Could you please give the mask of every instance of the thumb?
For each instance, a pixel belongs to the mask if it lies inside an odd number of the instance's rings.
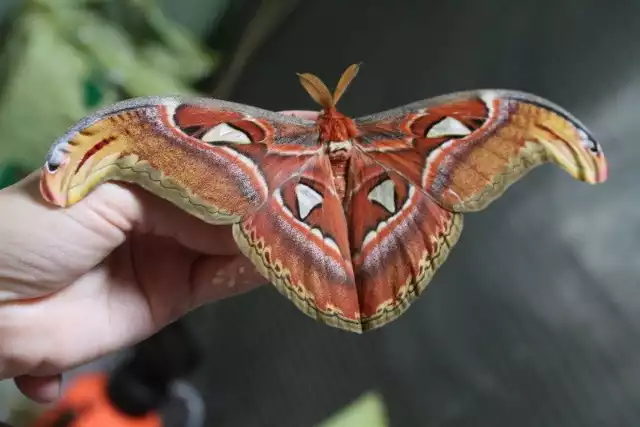
[[[57,399],[60,394],[62,382],[62,375],[56,375],[44,376],[40,377],[25,375],[17,377],[14,380],[17,387],[25,396],[38,403],[49,403]]]
[[[0,229],[0,277],[11,278],[2,282],[0,288],[0,301],[43,296],[60,288],[102,261],[113,249],[122,243],[141,211],[137,198],[123,190],[116,191],[112,185],[100,189],[99,193],[117,193],[107,197],[97,195],[67,209],[61,209],[45,202],[39,192],[39,172],[35,172],[13,185],[0,191],[0,206],[4,209]]]
[[[214,225],[207,223],[180,209],[173,204],[136,185],[123,182],[105,182],[98,186],[82,200],[64,209],[53,207],[48,208],[63,211],[86,229],[103,237],[110,251],[120,245],[130,232],[148,233],[163,237],[173,238],[186,248],[209,255],[236,255],[240,253],[233,238],[230,225]],[[45,203],[43,197],[38,194],[41,201]]]

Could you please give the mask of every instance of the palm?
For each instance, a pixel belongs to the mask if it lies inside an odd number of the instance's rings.
[[[133,234],[129,240],[115,253],[110,261],[113,265],[108,267],[111,274],[120,275],[126,283],[118,292],[125,292],[127,288],[137,290],[146,301],[151,318],[156,325],[163,325],[203,302],[221,299],[248,290],[265,281],[258,274],[251,263],[243,255],[207,255],[181,245],[171,238],[148,235]]]

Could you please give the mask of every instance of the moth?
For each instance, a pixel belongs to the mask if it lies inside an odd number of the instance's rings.
[[[463,227],[463,214],[484,209],[524,174],[542,163],[555,163],[577,179],[594,185],[607,179],[607,163],[601,147],[581,122],[556,104],[531,94],[507,90],[475,90],[435,97],[376,114],[353,119],[337,111],[336,105],[360,68],[353,64],[343,73],[333,94],[315,74],[298,74],[302,86],[322,108],[315,121],[236,103],[207,98],[147,97],[122,101],[82,119],[52,145],[41,173],[41,192],[45,199],[63,208],[78,202],[104,181],[124,181],[136,184],[210,224],[231,224],[235,241],[257,270],[300,310],[324,324],[358,333],[380,327],[399,317],[421,295],[458,240]]]

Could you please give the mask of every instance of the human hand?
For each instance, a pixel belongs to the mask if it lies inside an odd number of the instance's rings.
[[[267,282],[237,248],[229,226],[213,226],[183,212],[170,203],[132,185],[105,183],[83,200],[66,209],[49,206],[39,194],[39,173],[35,173],[15,185],[0,191],[1,222],[0,227],[0,379],[13,378],[23,393],[36,401],[45,402],[55,399],[60,391],[61,373],[119,349],[137,343],[200,305],[248,291]],[[318,114],[311,112],[284,112],[312,119]]]

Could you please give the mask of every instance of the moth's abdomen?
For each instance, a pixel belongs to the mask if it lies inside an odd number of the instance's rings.
[[[345,141],[331,142],[326,143],[327,151],[331,167],[333,182],[340,200],[344,200],[347,186],[347,175],[349,171],[349,165],[352,153],[352,144],[350,140]]]

